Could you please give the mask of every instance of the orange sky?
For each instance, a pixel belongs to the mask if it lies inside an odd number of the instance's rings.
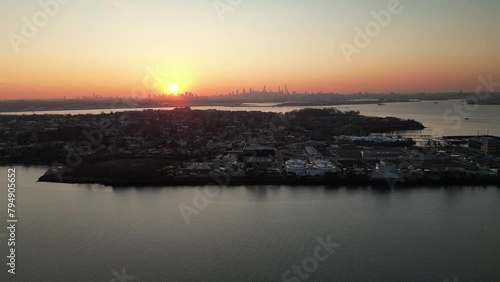
[[[171,85],[178,85],[180,92],[189,91],[203,96],[251,88],[260,90],[265,85],[274,91],[288,83],[289,89],[295,91],[348,93],[359,92],[424,92],[473,91],[477,83],[477,76],[492,74],[500,77],[500,39],[497,34],[499,7],[494,1],[424,1],[400,1],[401,13],[391,15],[391,21],[357,54],[352,55],[349,63],[340,47],[343,42],[354,46],[355,27],[363,28],[374,19],[371,13],[387,9],[389,1],[303,1],[293,0],[276,3],[261,0],[245,1],[220,15],[213,5],[214,1],[172,1],[92,0],[86,1],[72,0],[66,5],[59,3],[47,10],[34,0],[1,1],[0,6],[1,33],[5,35],[0,44],[0,99],[91,96],[93,92],[105,96],[128,95],[146,87],[151,94],[168,93]],[[36,16],[42,20],[44,11],[51,11],[46,24],[36,26],[38,30],[30,39],[23,34],[27,21],[35,24]],[[157,69],[163,74],[154,79],[151,70]],[[22,44],[11,38],[25,38]]]

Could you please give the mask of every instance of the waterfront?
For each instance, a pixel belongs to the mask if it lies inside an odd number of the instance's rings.
[[[428,101],[404,103],[388,103],[382,106],[374,104],[351,105],[329,106],[314,106],[302,107],[298,106],[274,107],[269,103],[260,103],[250,104],[239,107],[209,106],[193,107],[191,108],[202,110],[213,109],[231,111],[255,111],[276,112],[283,113],[305,108],[328,108],[333,107],[342,110],[349,110],[360,111],[361,115],[384,117],[389,116],[406,119],[414,119],[424,124],[428,129],[416,132],[407,132],[402,135],[411,135],[422,136],[435,135],[439,133],[446,135],[476,135],[479,133],[483,135],[488,133],[492,135],[500,136],[500,117],[497,113],[500,106],[494,105],[478,105],[476,111],[467,111],[461,100],[443,100],[436,103],[433,101]],[[131,108],[121,108],[123,109],[76,110],[70,110],[35,112],[0,113],[0,115],[11,114],[21,115],[42,114],[94,114],[125,111],[136,111],[145,110],[142,108],[133,109]],[[448,123],[443,116],[446,112],[449,112],[448,116],[450,119]],[[155,109],[172,110],[172,106],[167,108],[153,108]],[[465,115],[470,120],[465,120],[461,115]]]
[[[33,276],[39,281],[110,281],[113,277],[112,270],[126,268],[127,275],[135,276],[136,281],[279,281],[284,272],[311,255],[317,244],[316,238],[330,235],[333,242],[342,245],[313,272],[307,281],[451,281],[456,277],[461,281],[500,281],[500,226],[498,222],[500,192],[498,188],[468,187],[441,189],[423,188],[389,192],[373,191],[368,188],[350,190],[303,187],[238,187],[222,189],[217,197],[210,200],[207,207],[191,217],[191,224],[186,224],[178,207],[182,203],[192,206],[195,187],[152,189],[147,188],[118,190],[98,185],[76,185],[45,183],[36,183],[37,178],[45,172],[45,168],[18,167],[17,207],[19,226],[17,233],[18,249],[18,274],[13,278],[2,271],[0,278],[8,277],[10,281],[30,281]],[[1,253],[6,254],[6,246],[2,242]],[[1,193],[6,196],[6,186],[2,185]],[[1,212],[1,220],[5,223],[5,213]],[[4,176],[7,170],[3,166],[1,172]]]

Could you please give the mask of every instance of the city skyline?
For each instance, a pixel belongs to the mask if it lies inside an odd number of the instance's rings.
[[[0,43],[1,59],[5,66],[0,72],[0,99],[53,98],[87,96],[94,92],[104,96],[137,96],[137,88],[148,84],[148,92],[154,95],[189,92],[205,95],[221,94],[252,87],[258,91],[264,85],[275,91],[287,84],[297,92],[352,93],[400,93],[473,91],[477,84],[477,76],[500,72],[499,40],[496,35],[495,20],[500,8],[494,1],[436,1],[429,3],[402,0],[358,1],[288,1],[284,3],[269,3],[265,1],[242,1],[236,4],[225,1],[148,1],[144,3],[122,0],[66,1],[46,0],[41,2],[21,1],[0,3],[3,22],[0,32],[6,36]],[[355,44],[367,38],[366,44]],[[370,28],[375,28],[371,35]]]

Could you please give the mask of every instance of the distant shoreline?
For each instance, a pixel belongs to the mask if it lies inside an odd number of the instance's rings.
[[[382,105],[392,103],[408,103],[424,101],[438,101],[457,100],[466,101],[473,93],[446,93],[382,94],[359,93],[353,94],[318,93],[304,94],[306,93],[286,94],[279,92],[253,92],[230,95],[199,96],[188,93],[177,96],[155,96],[150,98],[124,97],[103,97],[59,99],[33,99],[11,100],[0,100],[0,113],[32,112],[86,110],[112,110],[182,107],[205,107],[209,106],[220,107],[262,107],[311,106],[328,106],[374,104]],[[498,100],[492,100],[484,103],[493,103]]]
[[[395,103],[410,103],[421,102],[419,101],[394,101],[384,102],[382,103],[378,101],[356,101],[334,102],[336,103],[328,102],[317,102],[311,101],[313,102],[291,102],[281,103],[274,106],[275,107],[299,107],[322,106],[333,106],[356,105],[381,105]]]
[[[167,110],[178,107],[225,107],[241,108],[248,107],[262,108],[283,107],[297,107],[320,106],[333,106],[356,105],[369,105],[371,104],[376,105],[381,103],[377,101],[357,101],[331,102],[312,101],[308,102],[282,102],[272,103],[275,105],[258,105],[261,104],[265,104],[268,102],[256,103],[248,103],[244,102],[238,103],[209,103],[175,104],[162,105],[158,104],[152,105],[142,105],[119,108],[115,108],[107,106],[87,107],[64,107],[42,108],[1,109],[0,107],[0,114],[8,115],[10,114],[15,115],[19,113],[31,112],[34,113],[51,114],[51,112],[66,111],[86,111],[99,110],[106,111],[113,110],[111,111],[133,110],[142,109],[146,110],[151,109],[163,109]],[[384,104],[395,103],[407,103],[418,102],[416,101],[396,101],[394,102],[384,102]]]

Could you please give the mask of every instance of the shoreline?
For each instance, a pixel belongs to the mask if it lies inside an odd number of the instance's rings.
[[[307,107],[311,106],[315,107],[320,106],[330,107],[335,106],[358,105],[376,105],[380,103],[375,101],[371,102],[357,102],[350,101],[346,102],[330,102],[326,103],[318,102],[305,103],[299,102],[278,102],[271,106],[269,105],[257,105],[260,103],[248,103],[252,105],[246,105],[246,102],[210,103],[175,104],[163,105],[141,106],[141,105],[122,108],[104,107],[86,107],[82,108],[74,107],[67,108],[67,107],[44,109],[17,109],[13,110],[5,109],[0,109],[0,115],[17,115],[20,113],[25,113],[29,112],[43,114],[52,114],[52,112],[69,111],[115,111],[117,112],[133,110],[171,110],[171,108],[182,107],[189,107],[193,108],[198,107],[206,107],[235,108],[242,108],[249,107],[262,108],[285,107],[289,106],[294,107]],[[399,101],[402,103],[410,103],[414,101]],[[385,102],[388,104],[398,102]]]
[[[39,182],[74,184],[96,184],[116,188],[139,187],[158,187],[207,186],[234,187],[232,186],[305,186],[344,187],[375,187],[379,189],[404,188],[414,188],[420,186],[434,187],[455,186],[495,186],[500,189],[500,177],[449,177],[440,180],[436,180],[428,178],[408,179],[403,178],[390,180],[382,179],[353,178],[319,177],[294,177],[272,176],[263,177],[235,176],[228,177],[220,175],[218,180],[211,176],[201,177],[190,177],[146,179],[142,180],[138,179],[97,179],[85,177],[76,177],[66,176],[61,183],[55,174],[45,174],[38,179]],[[391,181],[394,185],[390,185]]]
[[[373,105],[401,103],[413,103],[425,101],[434,101],[432,100],[417,100],[377,101],[355,101],[351,100],[341,101],[319,101],[277,101],[255,102],[238,101],[238,102],[231,101],[223,102],[218,101],[210,102],[180,102],[160,103],[138,104],[135,106],[126,106],[123,108],[100,105],[88,106],[62,106],[27,108],[18,108],[14,109],[4,108],[0,108],[0,115],[17,115],[20,113],[25,113],[52,114],[52,112],[71,111],[114,111],[118,112],[130,110],[142,110],[154,109],[167,110],[178,107],[217,107],[242,108],[247,107],[264,108],[301,107],[329,107],[340,106]],[[439,101],[446,101],[454,99],[436,99]],[[271,102],[274,105],[263,105]]]

